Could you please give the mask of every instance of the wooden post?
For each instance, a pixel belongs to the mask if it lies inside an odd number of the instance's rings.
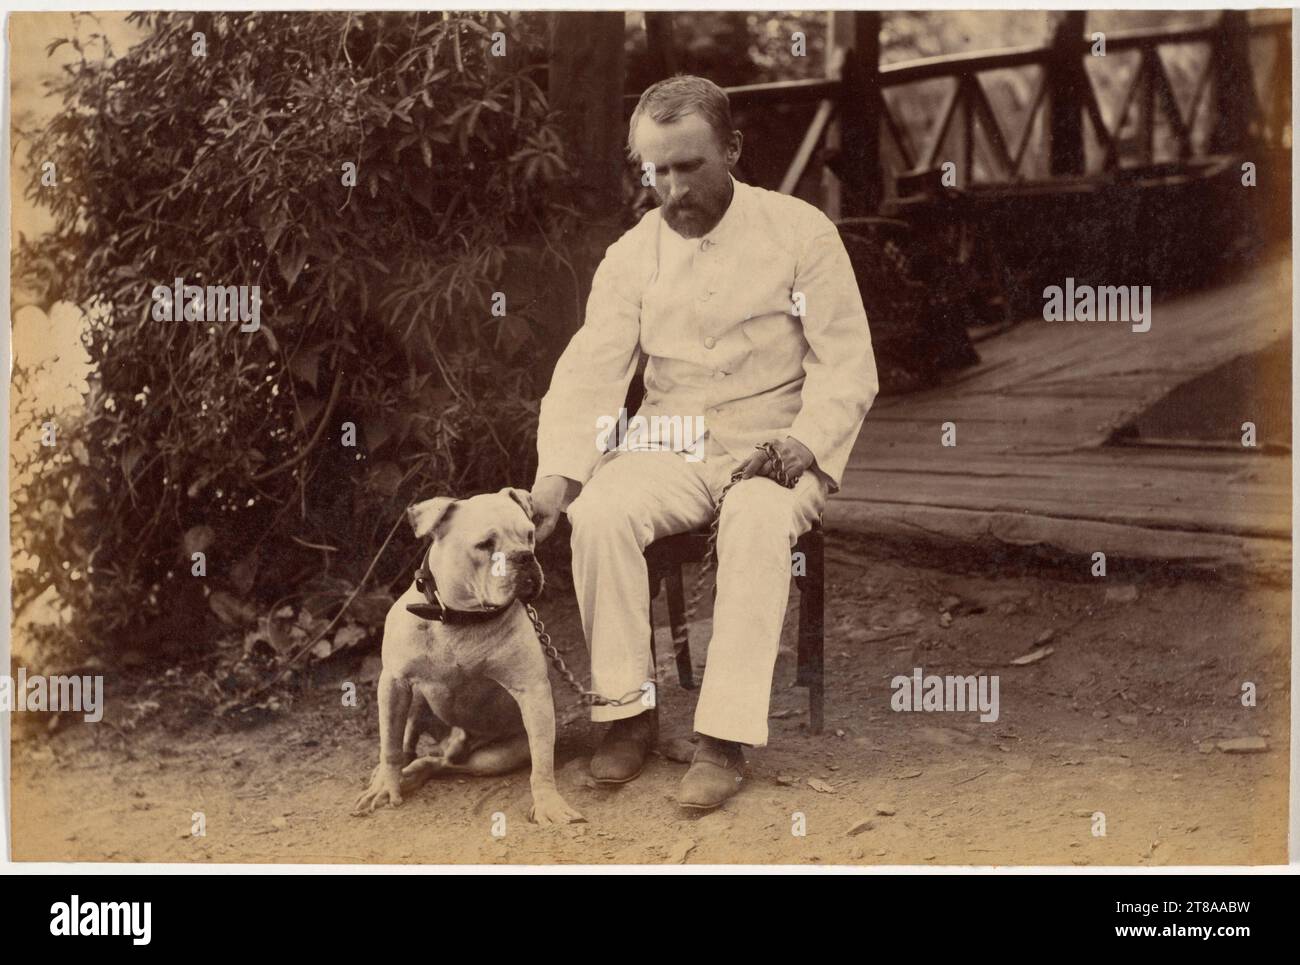
[[[1047,107],[1048,121],[1049,172],[1053,176],[1077,176],[1085,173],[1085,157],[1083,133],[1084,85],[1089,83],[1080,53],[1084,35],[1086,14],[1081,11],[1067,11],[1058,22],[1052,38],[1052,52],[1045,66],[1048,89]]]
[[[1290,102],[1292,87],[1292,39],[1289,32],[1278,31],[1275,36],[1274,53],[1274,62],[1270,85],[1271,93],[1267,115],[1264,119],[1264,124],[1268,129],[1269,144],[1279,148],[1284,147],[1283,132],[1291,120]]]
[[[975,74],[965,74],[956,79],[959,86],[959,99],[962,105],[963,123],[963,142],[962,165],[958,177],[958,183],[964,187],[975,184],[975,116],[976,100],[979,95],[977,88],[979,81]]]
[[[665,79],[678,74],[673,16],[671,12],[645,12],[644,21],[649,59],[653,67],[653,80]]]
[[[837,132],[830,144],[838,140],[840,180],[838,194],[838,212],[830,212],[831,217],[855,217],[875,214],[883,198],[883,175],[880,155],[881,97],[879,69],[881,13],[876,11],[833,12],[827,54],[837,46],[845,49],[838,109]]]
[[[1158,48],[1152,46],[1141,50],[1138,72],[1136,97],[1138,154],[1143,164],[1151,165],[1154,161],[1155,151],[1155,130],[1157,122],[1156,91],[1158,66],[1154,61],[1159,58]]]
[[[584,216],[580,236],[567,240],[578,282],[578,292],[563,291],[570,286],[557,285],[552,294],[555,304],[576,306],[577,318],[572,310],[563,311],[563,322],[557,319],[556,326],[566,331],[552,343],[562,346],[570,333],[582,324],[581,312],[602,253],[619,236],[625,154],[626,124],[622,107],[624,79],[624,17],[622,13],[584,12],[548,13],[549,37],[548,96],[551,106],[559,112],[567,154],[581,184],[577,202]]]
[[[621,103],[624,80],[624,19],[622,13],[592,12],[550,13],[549,101],[561,115],[567,143],[583,186],[582,205],[597,219],[613,216],[621,199],[621,182],[626,130]]]
[[[1209,138],[1209,151],[1216,154],[1236,153],[1246,149],[1250,139],[1250,123],[1256,111],[1249,51],[1249,42],[1245,11],[1225,10],[1220,20],[1218,36],[1212,50],[1211,74],[1215,99],[1215,122]]]
[[[844,38],[851,35],[851,13],[847,11],[832,11],[827,14],[827,27],[824,62],[824,74],[829,80],[842,80],[844,55],[847,51]],[[842,188],[838,178],[829,168],[823,166],[821,190],[822,211],[833,221],[842,219]],[[824,143],[826,150],[833,153],[839,150],[842,143],[840,123],[837,117],[828,127]]]

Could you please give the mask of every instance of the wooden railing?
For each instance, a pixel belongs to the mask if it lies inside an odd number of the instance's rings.
[[[882,97],[879,106],[884,126],[906,166],[933,167],[940,158],[956,115],[963,117],[960,157],[968,178],[974,180],[975,122],[983,130],[994,176],[984,180],[1013,182],[1022,178],[1022,166],[1038,116],[1050,108],[1054,124],[1043,124],[1052,175],[1081,175],[1087,173],[1082,144],[1082,118],[1086,118],[1101,150],[1099,170],[1112,171],[1126,160],[1148,165],[1154,162],[1157,123],[1163,117],[1174,139],[1176,161],[1243,148],[1249,139],[1274,147],[1290,147],[1290,26],[1286,21],[1248,26],[1229,18],[1215,27],[1111,32],[1104,37],[1106,56],[1113,58],[1130,50],[1139,52],[1136,71],[1112,123],[1106,123],[1092,79],[1084,65],[1089,60],[1104,67],[1108,62],[1094,56],[1091,38],[1067,37],[1055,44],[983,54],[942,57],[880,69],[880,87],[897,87],[942,77],[953,78],[951,91],[928,145],[918,152]],[[1013,151],[987,96],[979,75],[989,71],[1034,66],[1042,72]],[[1192,43],[1210,48],[1186,111],[1181,108],[1160,53],[1161,48]],[[1274,48],[1269,103],[1260,105],[1253,86],[1246,43],[1251,35],[1271,38]],[[1217,114],[1208,137],[1196,145],[1193,136],[1201,111],[1211,96],[1217,98]],[[1135,108],[1138,112],[1135,148],[1125,157],[1121,137]]]
[[[955,161],[962,187],[977,182],[1011,184],[1026,181],[1025,164],[1036,128],[1043,133],[1037,152],[1047,159],[1048,178],[1086,176],[1156,161],[1157,128],[1162,117],[1172,135],[1176,161],[1243,150],[1249,144],[1290,149],[1290,19],[1248,25],[1243,11],[1227,11],[1216,25],[1191,28],[1163,28],[1107,32],[1104,39],[1107,58],[1132,50],[1140,53],[1136,71],[1112,123],[1107,122],[1086,62],[1109,66],[1093,53],[1093,39],[1084,35],[1083,14],[1066,14],[1050,44],[948,55],[883,66],[861,65],[849,52],[838,79],[792,81],[728,88],[732,109],[738,113],[783,104],[817,104],[816,110],[779,187],[791,193],[806,173],[834,120],[853,114],[876,120],[902,163],[891,175],[932,168],[945,159]],[[995,70],[1039,68],[1040,77],[1017,136],[997,115],[980,76]],[[944,78],[952,82],[924,142],[918,146],[883,92]],[[1210,50],[1185,112],[1181,107],[1160,54],[1161,47],[1203,44]],[[844,136],[839,150],[854,162],[844,169],[868,181],[861,194],[875,203],[883,196],[886,161],[881,157],[880,138],[864,138],[862,144]],[[1273,66],[1262,105],[1252,83],[1250,40],[1266,37],[1273,45]],[[1207,137],[1194,137],[1200,115],[1211,100],[1214,113]],[[1090,166],[1085,149],[1085,119],[1101,152]],[[1135,109],[1137,136],[1127,140],[1122,136]],[[959,119],[961,135],[955,152],[949,152],[949,139]],[[630,113],[638,98],[626,97],[625,113]]]

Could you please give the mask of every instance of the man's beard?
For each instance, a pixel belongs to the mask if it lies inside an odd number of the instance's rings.
[[[707,212],[697,205],[683,206],[676,205],[672,206],[664,205],[664,218],[670,228],[680,235],[687,238],[694,238],[702,236],[716,222],[716,218],[711,218]]]

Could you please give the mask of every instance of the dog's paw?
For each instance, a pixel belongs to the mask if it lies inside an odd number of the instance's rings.
[[[417,789],[438,774],[448,771],[455,770],[454,766],[449,764],[440,752],[415,759],[403,768],[400,775],[400,789],[403,794],[407,794]]]
[[[540,825],[560,825],[587,821],[583,815],[567,803],[557,791],[542,795],[534,795],[534,803],[529,817],[531,821]]]
[[[369,787],[356,801],[351,814],[360,815],[371,813],[383,804],[396,808],[402,804],[401,777],[401,767],[381,764],[373,773]]]

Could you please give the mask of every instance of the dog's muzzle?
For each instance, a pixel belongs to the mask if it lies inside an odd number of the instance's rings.
[[[530,553],[512,558],[512,565],[516,571],[515,588],[515,597],[525,603],[530,602],[540,595],[544,585],[544,577],[540,565],[534,556]]]

